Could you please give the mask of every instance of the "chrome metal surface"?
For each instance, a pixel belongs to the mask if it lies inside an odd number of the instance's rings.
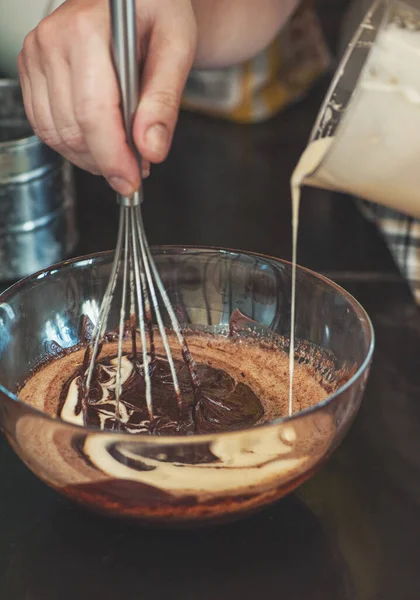
[[[25,114],[20,86],[16,81],[0,79],[0,185],[31,180],[44,173],[61,165],[63,158],[39,140],[33,133]]]
[[[25,115],[19,82],[8,80],[0,80],[0,280],[13,280],[45,267],[66,257],[74,247],[77,241],[74,211],[74,198],[71,167],[62,157],[44,144],[34,135]]]
[[[115,69],[118,75],[121,97],[121,109],[126,132],[127,141],[137,160],[141,167],[141,158],[133,139],[133,123],[139,100],[139,66],[137,56],[136,14],[135,5],[135,0],[110,0],[113,52]],[[131,197],[119,197],[120,204],[127,206],[134,206],[140,204],[143,200],[143,186]]]

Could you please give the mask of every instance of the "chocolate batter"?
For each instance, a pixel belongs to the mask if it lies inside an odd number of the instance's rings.
[[[165,356],[157,356],[150,367],[153,395],[153,419],[149,417],[145,399],[145,383],[143,373],[143,366],[139,357],[125,354],[122,361],[122,391],[117,408],[115,389],[117,362],[116,356],[100,359],[96,366],[89,391],[84,422],[88,425],[114,431],[126,431],[131,433],[186,434],[192,432],[205,433],[228,430],[251,426],[258,422],[264,414],[263,406],[253,391],[245,384],[236,381],[223,370],[214,368],[204,364],[198,364],[196,370],[200,384],[195,389],[191,383],[190,373],[184,361],[174,360],[181,392],[181,409],[179,408],[168,363]],[[67,380],[61,391],[57,415],[66,419],[66,415],[77,417],[83,410],[83,381],[81,376],[75,373]]]
[[[129,325],[124,341],[121,368],[121,396],[116,402],[117,340],[112,332],[101,346],[89,390],[86,389],[86,375],[90,357],[88,343],[92,330],[90,322],[84,317],[83,328],[84,346],[66,352],[58,350],[53,358],[33,373],[19,393],[21,399],[67,421],[100,429],[138,434],[171,435],[205,434],[246,428],[267,422],[287,414],[289,373],[288,357],[281,337],[269,340],[252,330],[253,323],[236,311],[224,336],[194,331],[185,332],[189,348],[195,361],[185,361],[185,348],[181,348],[173,335],[168,331],[170,344],[181,391],[180,399],[176,395],[168,362],[160,340],[155,336],[153,353],[147,366],[151,375],[153,407],[153,414],[151,418],[146,405],[142,358],[137,337],[133,339]],[[311,367],[297,364],[294,383],[295,413],[323,400],[330,390]]]
[[[176,398],[162,347],[156,335],[152,377],[153,419],[148,415],[144,395],[143,367],[138,356],[134,356],[131,334],[124,337],[122,373],[123,392],[118,409],[119,417],[115,417],[115,369],[118,341],[111,333],[102,347],[89,395],[83,395],[88,359],[85,345],[65,351],[53,344],[49,361],[34,371],[20,391],[19,399],[61,420],[53,422],[25,414],[16,425],[16,439],[51,486],[83,505],[106,514],[135,518],[139,521],[166,524],[218,521],[231,515],[247,513],[282,496],[304,480],[327,457],[335,435],[334,417],[325,411],[258,431],[249,431],[243,436],[221,436],[180,438],[179,444],[162,439],[144,441],[144,435],[183,434],[190,435],[247,428],[269,422],[288,413],[289,382],[288,342],[236,313],[226,328],[218,328],[214,332],[184,331],[201,385],[193,384],[178,341],[169,333],[169,340],[181,385],[182,403]],[[348,369],[336,370],[334,358],[303,343],[297,350],[294,383],[294,407],[296,413],[321,401],[343,383],[351,373]],[[130,432],[138,435],[120,436],[98,435],[98,429]],[[83,426],[86,418],[90,428],[83,430],[66,427],[65,421]],[[89,339],[89,324],[84,320],[85,341]]]

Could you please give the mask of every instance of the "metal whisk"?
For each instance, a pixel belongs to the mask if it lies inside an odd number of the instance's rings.
[[[194,362],[189,354],[186,341],[153,259],[146,237],[141,212],[141,204],[143,200],[143,186],[131,197],[117,196],[120,207],[120,218],[116,250],[109,281],[102,302],[92,338],[91,352],[85,385],[85,395],[87,399],[100,346],[107,330],[108,318],[120,273],[122,268],[122,300],[119,323],[117,366],[115,389],[116,405],[116,418],[119,419],[119,401],[122,389],[121,382],[121,368],[123,352],[123,339],[127,320],[131,318],[134,334],[139,330],[145,383],[146,402],[150,420],[154,419],[151,374],[153,368],[154,352],[152,317],[154,312],[156,322],[169,365],[180,414],[182,412],[180,388],[173,358],[159,305],[159,295],[168,314],[172,329],[181,347],[183,357],[189,369],[193,384],[198,385]],[[110,0],[114,61],[120,84],[122,113],[128,142],[141,166],[141,158],[134,144],[132,133],[133,120],[139,99],[139,92],[135,0]]]

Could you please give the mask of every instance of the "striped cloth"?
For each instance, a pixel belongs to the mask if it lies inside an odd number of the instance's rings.
[[[360,200],[357,200],[357,204],[365,217],[376,225],[387,245],[401,273],[407,280],[417,303],[420,304],[420,220],[397,212],[387,207]]]
[[[401,273],[407,280],[417,303],[420,304],[420,220],[408,216],[397,212],[392,209],[357,199],[357,204],[364,216],[376,225],[387,245]],[[345,17],[341,31],[341,53],[343,53],[354,32],[365,15],[371,4],[371,0],[353,0]],[[410,0],[410,4],[419,9],[420,0]]]
[[[253,59],[239,65],[219,70],[193,70],[188,80],[184,93],[183,108],[196,111],[242,123],[251,123],[266,120],[291,103],[297,100],[308,91],[313,83],[330,67],[331,59],[314,6],[313,0],[304,0],[270,46]]]

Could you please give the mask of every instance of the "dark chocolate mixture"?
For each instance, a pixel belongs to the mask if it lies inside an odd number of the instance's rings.
[[[145,398],[145,383],[142,364],[138,357],[127,356],[132,366],[131,374],[122,386],[122,391],[119,401],[119,412],[129,416],[124,421],[116,416],[115,391],[109,390],[105,403],[103,399],[103,386],[113,377],[108,373],[111,366],[109,358],[97,361],[87,399],[83,397],[85,388],[80,384],[76,414],[80,414],[85,403],[85,424],[115,431],[127,431],[132,433],[171,434],[205,433],[223,431],[252,426],[258,422],[265,412],[260,401],[251,389],[243,383],[236,383],[233,378],[224,371],[201,364],[196,364],[196,370],[200,383],[199,388],[193,389],[188,369],[184,361],[174,360],[181,391],[182,403],[180,412],[168,362],[164,357],[157,356],[150,370],[152,380],[154,417],[150,421]],[[60,399],[58,414],[60,416],[68,393],[69,387],[75,376],[74,374],[63,388]]]
[[[90,346],[87,347],[83,363],[79,371],[71,376],[63,387],[59,401],[58,416],[60,416],[66,401],[71,383],[77,378],[78,399],[75,409],[76,416],[83,410],[86,425],[114,431],[168,435],[218,432],[253,426],[265,415],[262,403],[249,386],[235,380],[224,371],[204,364],[195,364],[186,347],[182,349],[184,360],[174,360],[181,393],[179,398],[176,394],[167,358],[153,352],[148,367],[151,378],[153,394],[153,419],[149,417],[145,396],[145,380],[141,353],[137,349],[132,323],[127,323],[127,333],[133,340],[130,354],[123,354],[130,365],[130,375],[123,383],[118,404],[115,397],[115,385],[111,385],[117,367],[110,362],[115,356],[97,359],[89,389],[86,391],[86,373],[90,356]],[[91,337],[92,325],[85,316],[82,329],[85,344]],[[235,313],[230,324],[230,332],[233,336],[240,317]],[[115,333],[107,338],[115,340]],[[110,387],[105,386],[110,381]]]

